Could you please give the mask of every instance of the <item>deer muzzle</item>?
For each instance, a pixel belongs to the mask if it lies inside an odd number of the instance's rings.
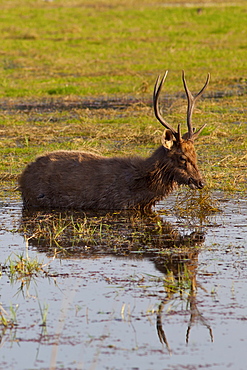
[[[205,185],[202,180],[196,180],[192,178],[190,178],[188,182],[188,186],[192,189],[202,189]]]

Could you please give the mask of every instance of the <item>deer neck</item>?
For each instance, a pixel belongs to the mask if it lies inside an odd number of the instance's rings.
[[[158,194],[164,196],[169,194],[176,186],[174,179],[174,174],[173,176],[174,171],[173,167],[170,165],[170,161],[168,155],[168,151],[161,145],[150,157],[146,159],[146,171],[149,181],[149,187]]]

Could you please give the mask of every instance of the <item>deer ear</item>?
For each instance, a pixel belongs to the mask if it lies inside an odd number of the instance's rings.
[[[174,138],[173,134],[171,130],[168,129],[164,131],[162,137],[162,144],[166,149],[171,150],[171,149],[174,144]]]

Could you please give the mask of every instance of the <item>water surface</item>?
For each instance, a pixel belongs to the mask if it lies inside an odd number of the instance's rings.
[[[221,194],[216,194],[222,212],[211,216],[202,225],[185,218],[177,218],[175,198],[171,197],[157,207],[156,211],[165,208],[167,212],[161,212],[160,220],[143,220],[121,216],[110,218],[108,232],[106,228],[107,216],[103,217],[98,229],[96,216],[87,215],[87,220],[96,225],[93,235],[78,237],[58,239],[57,248],[44,226],[40,233],[41,214],[34,217],[23,215],[19,199],[1,203],[1,229],[0,233],[2,269],[0,295],[1,306],[11,317],[11,305],[16,313],[16,324],[11,328],[0,326],[1,340],[0,368],[17,369],[204,369],[245,369],[247,357],[246,351],[247,329],[247,199],[232,199]],[[15,258],[13,253],[40,259],[47,274],[42,273],[28,281],[24,279],[12,279],[8,272],[8,257]],[[41,325],[44,314],[47,314],[45,327]],[[32,237],[27,241],[23,236]]]

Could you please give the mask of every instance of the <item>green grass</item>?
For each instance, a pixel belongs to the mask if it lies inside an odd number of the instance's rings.
[[[0,323],[1,335],[3,336],[5,333],[5,329],[9,328],[10,329],[17,325],[17,315],[18,305],[17,305],[14,307],[11,305],[10,304],[9,313],[3,308],[1,304],[0,305]]]
[[[0,64],[1,94],[6,97],[40,97],[52,95],[74,95],[129,94],[139,92],[144,82],[148,92],[151,92],[155,76],[166,68],[174,72],[167,84],[167,91],[174,92],[181,88],[179,72],[183,69],[190,72],[196,81],[200,81],[207,71],[211,72],[213,79],[211,86],[220,86],[225,88],[234,81],[246,77],[246,33],[247,13],[243,0],[239,6],[219,6],[202,7],[198,13],[198,5],[191,7],[170,7],[141,3],[137,3],[116,1],[113,6],[106,0],[91,5],[77,1],[58,1],[54,2],[30,1],[17,2],[17,0],[3,2],[1,6],[1,15],[0,30],[2,38]]]
[[[7,263],[8,263],[9,274],[10,278],[14,280],[18,280],[31,276],[35,276],[41,272],[43,273],[44,272],[43,268],[43,264],[39,262],[36,258],[32,259],[30,257],[22,255],[16,255],[14,259],[12,259],[10,255],[6,262]]]

